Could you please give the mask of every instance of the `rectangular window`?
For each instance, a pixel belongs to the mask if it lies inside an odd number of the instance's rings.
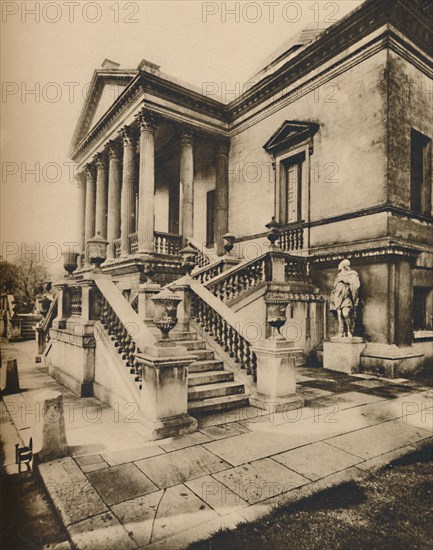
[[[210,190],[212,191],[207,192],[206,219],[206,245],[209,246],[213,245],[215,241],[215,217],[216,199],[215,190]]]
[[[301,220],[301,204],[302,196],[301,198],[302,170],[302,159],[296,159],[298,160],[291,159],[287,162],[283,163],[284,167],[286,206],[286,217],[285,221],[287,224],[297,222]]]
[[[432,207],[431,203],[432,195],[432,156],[431,139],[413,129],[411,131],[411,210],[417,213],[428,216],[432,216]]]
[[[420,330],[432,329],[433,313],[431,310],[431,304],[432,300],[429,298],[433,297],[433,289],[426,287],[413,287],[413,328],[415,331]]]

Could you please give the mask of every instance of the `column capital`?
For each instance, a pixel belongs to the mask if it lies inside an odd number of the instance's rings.
[[[136,116],[141,132],[146,131],[150,132],[154,132],[156,128],[156,118],[154,113],[148,109],[143,108]]]
[[[228,138],[219,137],[215,139],[216,153],[218,156],[222,155],[227,156],[229,153],[230,146],[230,142]]]
[[[136,129],[132,126],[125,126],[119,131],[124,146],[135,146],[137,143],[137,134]]]
[[[111,140],[106,144],[106,149],[109,160],[119,160],[121,155],[121,146],[119,141],[117,140]]]
[[[107,158],[105,154],[101,152],[99,153],[98,153],[94,156],[94,160],[97,170],[104,169],[106,168],[106,164]]]
[[[87,180],[90,179],[94,179],[95,177],[95,166],[93,163],[89,163],[84,166],[84,173]]]
[[[189,127],[185,126],[181,126],[180,131],[180,136],[181,144],[184,145],[192,145],[194,141],[195,136],[195,132]]]
[[[76,173],[75,175],[75,179],[78,188],[82,188],[85,186],[86,180],[86,170],[84,169],[81,171]]]

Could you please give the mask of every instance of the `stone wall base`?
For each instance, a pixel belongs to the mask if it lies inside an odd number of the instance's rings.
[[[149,431],[149,436],[151,440],[163,439],[169,437],[173,437],[195,432],[198,428],[198,424],[197,420],[188,414],[184,414],[173,417],[156,420],[146,419],[145,424],[145,429]]]
[[[408,374],[412,374],[422,369],[424,362],[424,354],[420,352],[413,347],[407,347],[401,348],[395,345],[377,344],[368,344],[361,355],[361,368],[362,372],[380,375],[389,378],[397,378]]]

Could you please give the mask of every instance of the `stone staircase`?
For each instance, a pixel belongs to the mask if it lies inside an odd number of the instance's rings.
[[[35,329],[35,325],[42,319],[42,315],[26,314],[19,314],[18,316],[21,321],[21,338],[25,340],[34,340],[36,334]]]
[[[236,382],[232,371],[225,369],[223,361],[215,358],[215,352],[207,348],[205,341],[198,339],[197,333],[193,331],[184,332],[178,331],[172,331],[169,336],[177,344],[186,348],[190,354],[197,357],[196,361],[191,364],[188,369],[188,412],[191,414],[200,415],[249,405],[249,398],[245,391],[245,384]]]

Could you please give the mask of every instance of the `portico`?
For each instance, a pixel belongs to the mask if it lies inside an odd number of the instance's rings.
[[[163,256],[177,257],[181,248],[190,240],[216,248],[219,254],[223,253],[222,236],[228,231],[228,164],[229,142],[221,104],[176,84],[176,93],[167,98],[167,89],[157,90],[152,81],[167,88],[174,84],[160,78],[159,67],[143,61],[136,71],[123,71],[107,60],[102,69],[95,72],[88,99],[77,127],[70,156],[78,162],[78,175],[82,185],[78,216],[82,227],[80,233],[81,270],[90,266],[86,251],[87,241],[98,234],[108,241],[107,260],[103,267],[112,270],[115,265],[138,262],[144,258]],[[114,82],[123,88],[122,93],[107,112],[97,119],[100,107],[103,102],[106,85]],[[214,201],[206,201],[209,192],[214,194]],[[213,227],[209,231],[209,219]]]

